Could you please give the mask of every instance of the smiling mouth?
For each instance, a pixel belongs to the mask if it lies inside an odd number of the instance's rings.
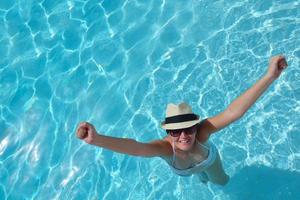
[[[189,144],[190,142],[190,140],[180,140],[179,143],[184,144]]]

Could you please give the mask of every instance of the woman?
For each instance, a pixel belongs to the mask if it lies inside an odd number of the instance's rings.
[[[138,156],[151,157],[157,156],[162,158],[169,164],[171,168],[177,175],[188,176],[193,174],[198,175],[202,182],[209,181],[216,184],[224,185],[228,182],[229,178],[224,171],[221,162],[219,154],[215,146],[208,141],[211,134],[220,130],[243,116],[245,112],[249,109],[275,79],[279,77],[281,73],[287,66],[284,56],[279,55],[271,58],[268,69],[265,75],[259,80],[249,89],[235,100],[221,113],[217,115],[201,121],[198,115],[194,114],[190,106],[184,103],[178,105],[172,104],[168,104],[166,112],[166,117],[161,127],[166,130],[168,134],[165,138],[147,143],[138,142],[132,139],[110,137],[97,133],[93,125],[87,122],[80,123],[76,133],[78,137],[87,143],[121,153]]]

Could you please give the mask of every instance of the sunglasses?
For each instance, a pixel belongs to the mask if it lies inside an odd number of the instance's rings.
[[[167,133],[171,135],[173,137],[179,137],[183,131],[185,133],[188,135],[193,135],[191,134],[195,133],[195,126],[192,126],[192,127],[181,129],[171,130],[167,130]]]

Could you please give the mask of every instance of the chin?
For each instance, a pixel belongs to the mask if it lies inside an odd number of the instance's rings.
[[[178,148],[183,151],[188,151],[192,149],[193,145],[194,144],[178,144]]]

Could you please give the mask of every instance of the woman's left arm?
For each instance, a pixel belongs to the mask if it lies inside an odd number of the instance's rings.
[[[279,56],[275,56],[270,59],[269,66],[267,73],[250,88],[244,93],[236,99],[229,105],[225,111],[213,117],[208,118],[201,123],[200,122],[199,128],[200,128],[199,132],[205,132],[208,134],[215,132],[227,126],[238,119],[242,117],[246,112],[256,101],[259,98],[272,82],[278,78],[283,70],[287,67],[287,63],[284,56],[280,55]]]

